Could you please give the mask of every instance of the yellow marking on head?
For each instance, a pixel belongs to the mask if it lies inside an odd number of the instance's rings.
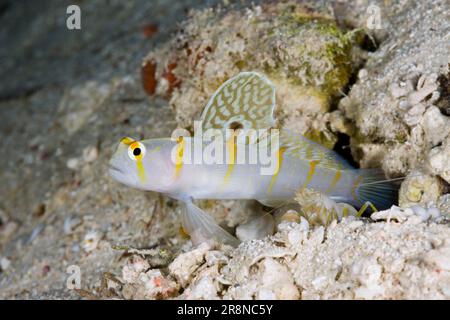
[[[129,145],[129,156],[136,161],[136,166],[139,179],[143,184],[146,180],[146,175],[144,166],[142,161],[145,153],[145,146],[139,142],[131,139],[127,137],[126,137],[121,140],[121,143],[125,143],[123,144]],[[135,150],[139,148],[141,150]]]
[[[131,145],[134,141],[135,142],[134,140],[128,137],[123,137],[125,138],[122,138],[120,142],[127,145]]]
[[[283,153],[285,152],[285,148],[280,148],[277,152],[277,165],[276,170],[274,174],[271,179],[268,189],[268,194],[270,194],[277,179],[280,169],[282,165],[283,157]]]
[[[234,168],[235,162],[236,164],[237,145],[235,142],[235,138],[237,134],[235,130],[232,135],[228,141],[227,142],[227,147],[229,155],[228,159],[229,163],[229,165],[226,173],[224,179],[224,185],[226,185],[229,181]]]
[[[132,149],[133,150],[138,147],[139,147],[139,143],[138,141],[134,141],[129,144]]]
[[[352,195],[356,201],[360,202],[360,200],[356,193],[356,190],[358,186],[363,179],[363,176],[361,175],[360,174],[356,180],[355,178],[355,180],[352,187],[351,192]]]
[[[141,161],[144,155],[144,149],[143,145],[141,148],[141,143],[137,142],[139,141],[135,141],[131,143],[129,147],[131,150],[136,161]],[[138,155],[134,153],[136,148],[140,148],[141,149]]]
[[[310,165],[306,180],[305,181],[302,188],[303,189],[307,188],[308,185],[311,181],[314,174],[316,165],[317,165],[318,161],[314,160],[315,161],[310,161]]]
[[[333,180],[329,187],[326,191],[325,193],[331,193],[340,179],[341,175],[341,170],[337,170]]]
[[[177,143],[177,150],[175,166],[175,171],[174,175],[176,179],[180,174],[183,164],[183,157],[185,145],[185,141],[184,141],[183,137],[180,137]]]
[[[142,159],[138,160],[137,159],[136,164],[137,168],[138,176],[141,182],[144,183],[146,180],[146,175],[144,165],[143,167]]]

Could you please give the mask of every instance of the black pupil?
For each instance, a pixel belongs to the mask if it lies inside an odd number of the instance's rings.
[[[141,149],[139,148],[135,148],[133,151],[133,155],[135,156],[139,156],[141,153]]]

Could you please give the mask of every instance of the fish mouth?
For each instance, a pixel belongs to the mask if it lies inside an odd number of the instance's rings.
[[[135,181],[133,181],[133,177],[131,177],[127,174],[126,170],[124,170],[114,165],[110,164],[108,165],[109,175],[113,180],[114,180],[118,182],[134,188],[139,188],[139,184]]]
[[[109,169],[110,174],[117,173],[122,174],[124,173],[119,167],[115,166],[114,165],[110,163],[108,166],[108,171]]]

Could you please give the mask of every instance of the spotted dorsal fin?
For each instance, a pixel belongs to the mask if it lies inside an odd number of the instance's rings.
[[[202,127],[204,130],[213,128],[214,129],[268,129],[274,126],[275,88],[271,81],[261,74],[254,72],[242,72],[223,83],[216,91],[210,99],[205,108],[202,114]]]
[[[280,147],[284,149],[284,154],[306,161],[315,161],[319,167],[338,170],[345,169],[353,169],[353,167],[343,158],[333,151],[299,134],[294,133],[288,130],[284,129],[280,131]]]

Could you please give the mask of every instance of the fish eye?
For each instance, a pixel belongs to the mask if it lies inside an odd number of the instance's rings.
[[[145,154],[145,147],[142,143],[135,141],[129,146],[128,151],[128,155],[133,161],[141,160],[142,158]]]

